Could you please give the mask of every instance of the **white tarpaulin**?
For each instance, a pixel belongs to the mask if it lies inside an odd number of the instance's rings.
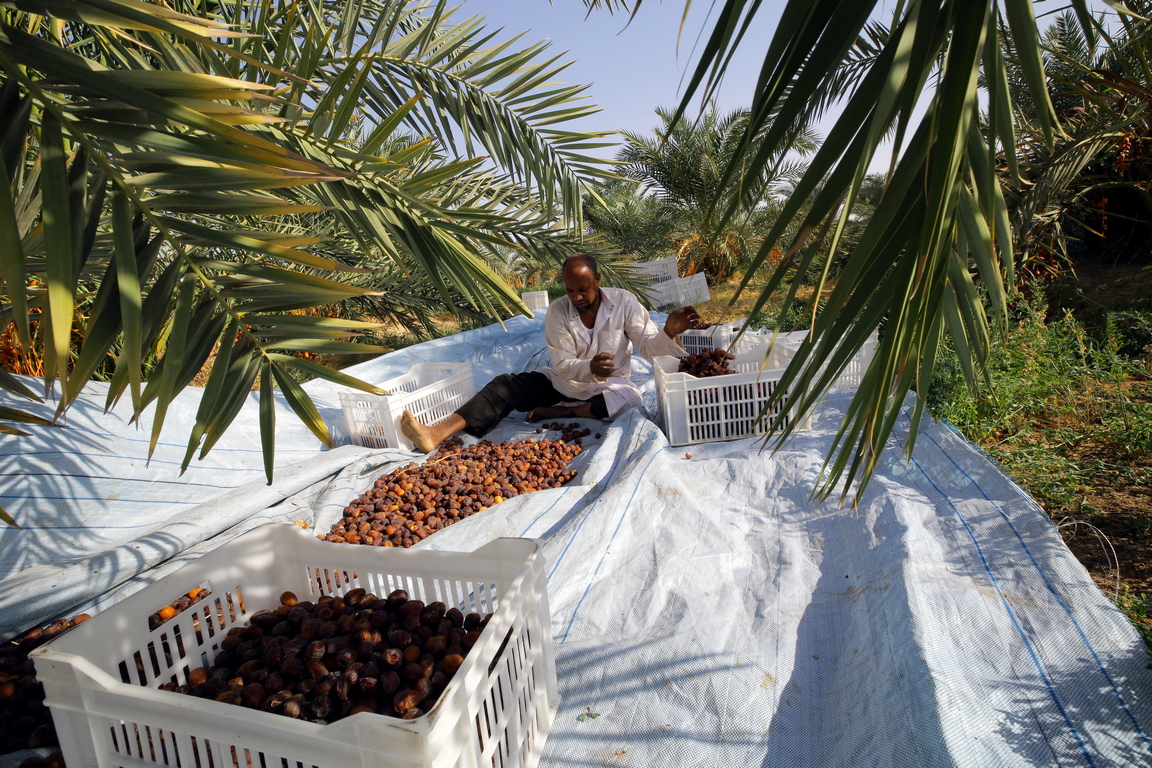
[[[944,424],[926,426],[910,462],[900,457],[902,419],[873,481],[854,510],[808,499],[846,399],[829,397],[807,431],[773,455],[751,440],[671,448],[656,424],[650,366],[636,359],[633,373],[643,384],[646,404],[610,424],[589,424],[604,437],[586,441],[572,484],[511,499],[436,534],[420,546],[467,552],[500,535],[538,537],[547,556],[561,707],[545,750],[542,766],[1123,766],[1152,764],[1152,674],[1139,636],[1068,551],[1050,519],[978,450]],[[279,414],[277,482],[263,485],[254,407],[204,462],[177,476],[196,393],[173,413],[152,466],[143,465],[148,435],[99,410],[103,394],[94,386],[90,403],[71,413],[67,429],[36,428],[33,439],[4,438],[2,502],[27,528],[0,532],[0,634],[7,636],[59,614],[100,607],[243,530],[266,521],[304,520],[324,531],[379,474],[412,459],[414,454],[347,447],[324,452],[284,408]],[[495,374],[546,365],[540,320],[518,320],[401,350],[351,370],[376,382],[402,374],[415,362],[471,362],[478,387]],[[489,437],[496,440],[538,436],[514,414]],[[335,388],[315,381],[309,388],[339,423]]]

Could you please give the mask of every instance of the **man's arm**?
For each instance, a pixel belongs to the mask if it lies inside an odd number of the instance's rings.
[[[671,322],[676,313],[669,316],[669,321],[662,330],[655,325],[650,315],[633,295],[629,294],[621,310],[626,313],[624,320],[625,333],[632,342],[638,355],[650,360],[659,355],[683,356],[687,354],[673,338],[683,330],[676,331],[681,321]],[[668,333],[669,329],[676,333]],[[683,313],[683,309],[676,312]]]

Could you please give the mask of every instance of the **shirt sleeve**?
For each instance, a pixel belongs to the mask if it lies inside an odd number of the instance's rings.
[[[555,312],[550,308],[546,316],[545,325],[546,342],[551,360],[551,369],[565,379],[572,381],[594,381],[591,369],[591,360],[577,357],[576,339],[567,324],[559,307],[554,302]],[[568,301],[564,298],[558,301]]]
[[[626,292],[623,304],[625,333],[634,346],[637,354],[649,360],[661,355],[681,357],[687,354],[681,346],[652,321],[650,314],[644,309],[634,295]]]

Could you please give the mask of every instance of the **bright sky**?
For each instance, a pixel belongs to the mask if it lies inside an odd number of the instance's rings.
[[[587,95],[604,111],[569,126],[581,130],[628,130],[649,135],[660,123],[654,111],[657,106],[674,107],[680,102],[681,80],[691,76],[692,49],[697,42],[703,45],[701,26],[706,19],[710,3],[696,1],[677,46],[684,3],[680,0],[645,0],[636,19],[629,26],[627,14],[597,11],[589,15],[579,0],[491,0],[464,0],[461,15],[486,15],[490,28],[503,27],[507,34],[527,32],[521,42],[551,41],[550,54],[567,53],[562,59],[574,62],[561,76],[566,83],[591,84]],[[719,106],[723,110],[748,105],[758,63],[745,56],[743,66],[731,67]],[[771,34],[779,15],[780,0],[766,0],[756,34],[765,37]]]
[[[627,130],[649,135],[661,124],[654,111],[657,106],[674,107],[679,103],[683,82],[691,76],[694,46],[703,45],[713,25],[708,17],[712,2],[696,0],[680,35],[684,0],[644,0],[636,18],[629,26],[627,14],[598,11],[588,15],[582,0],[464,0],[456,18],[485,15],[490,29],[502,27],[508,35],[527,32],[520,42],[528,44],[550,39],[552,56],[566,52],[562,60],[574,62],[560,77],[564,82],[592,85],[587,92],[591,102],[603,109],[599,114],[565,125],[569,128],[584,131]],[[761,57],[774,29],[785,0],[765,0],[742,56],[729,68],[718,105],[721,111],[749,105]],[[880,11],[885,21],[894,4],[893,0],[880,2]],[[834,120],[834,114],[816,127],[823,135]],[[1065,5],[1051,0],[1036,3],[1037,9]],[[887,167],[886,158],[877,157],[872,166],[876,169]],[[605,157],[614,157],[615,151],[602,149]],[[1103,7],[1098,0],[1091,5]]]

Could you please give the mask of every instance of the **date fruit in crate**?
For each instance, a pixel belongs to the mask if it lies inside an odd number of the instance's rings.
[[[26,758],[19,764],[19,768],[65,768],[65,763],[63,755],[59,749],[43,757],[35,755]]]
[[[707,377],[731,374],[736,373],[726,364],[731,360],[735,359],[735,356],[721,349],[707,349],[687,356],[681,359],[678,371],[698,377]]]
[[[81,614],[69,619],[59,620],[44,626],[31,629],[22,636],[0,647],[0,755],[20,750],[54,746],[58,743],[49,708],[44,703],[44,687],[36,677],[35,665],[28,657],[29,652],[52,639],[73,626],[89,618],[88,614]]]
[[[357,587],[340,596],[324,595],[314,602],[298,600],[293,592],[283,592],[279,608],[254,612],[247,625],[230,629],[212,666],[190,670],[187,683],[167,682],[160,689],[327,724],[348,715],[365,712],[409,719],[421,716],[437,701],[490,618],[448,607],[443,603],[411,600],[405,590],[396,590],[383,599]]]
[[[169,604],[162,607],[149,616],[148,621],[149,630],[154,630],[180,613],[208,597],[212,593],[206,588],[197,587],[173,600]]]
[[[482,441],[464,448],[459,438],[449,441],[426,462],[407,466],[384,475],[375,481],[372,488],[353,500],[327,534],[318,536],[325,541],[364,544],[389,547],[409,547],[445,527],[514,496],[544,488],[556,488],[576,477],[576,471],[567,469],[568,462],[582,451],[576,436],[573,443],[545,439],[497,443]],[[568,428],[568,434],[586,434],[588,430],[578,433]]]

